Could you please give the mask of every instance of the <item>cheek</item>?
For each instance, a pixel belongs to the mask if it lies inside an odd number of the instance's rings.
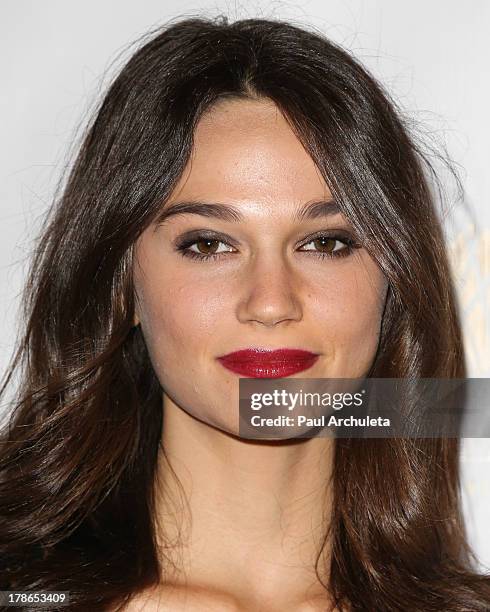
[[[153,282],[148,277],[144,284],[138,286],[139,306],[141,325],[150,353],[157,363],[174,366],[178,364],[191,367],[200,353],[205,353],[211,337],[224,319],[224,313],[228,308],[222,292],[217,292],[212,284],[178,283],[175,278],[164,278],[163,274],[158,281]]]
[[[361,354],[365,352],[370,354],[377,344],[387,286],[383,276],[379,270],[366,270],[362,269],[351,269],[339,278],[332,278],[330,282],[324,285],[321,292],[316,291],[313,307],[315,313],[314,318],[322,329],[326,343],[331,346],[337,355],[350,353]]]

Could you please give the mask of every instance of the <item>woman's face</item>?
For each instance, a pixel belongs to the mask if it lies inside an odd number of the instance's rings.
[[[347,249],[348,240],[358,242],[348,221],[334,207],[327,185],[312,160],[276,106],[270,101],[229,100],[221,102],[203,116],[196,129],[192,158],[161,213],[181,204],[200,204],[199,210],[176,213],[147,227],[135,246],[134,280],[137,299],[136,321],[140,323],[156,374],[164,390],[164,406],[171,402],[204,422],[233,433],[238,433],[238,382],[240,375],[224,367],[217,358],[243,348],[298,348],[320,355],[310,368],[290,375],[295,378],[355,378],[366,375],[376,354],[387,283],[379,267],[363,248]],[[213,203],[234,208],[232,213],[215,217]],[[321,202],[329,204],[311,209],[317,215],[302,214],[307,206]]]

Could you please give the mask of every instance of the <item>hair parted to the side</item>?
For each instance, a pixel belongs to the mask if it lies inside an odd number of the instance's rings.
[[[162,426],[161,391],[139,327],[133,327],[132,246],[163,205],[189,159],[195,125],[204,112],[224,97],[268,98],[277,104],[321,171],[333,195],[390,282],[379,347],[370,375],[374,377],[465,377],[465,366],[460,324],[443,235],[430,189],[423,157],[406,130],[393,103],[364,68],[346,52],[317,33],[279,21],[257,19],[237,20],[192,18],[175,21],[160,30],[132,56],[113,83],[88,130],[61,197],[55,203],[38,242],[24,296],[26,328],[1,392],[18,372],[21,383],[2,441],[0,460],[0,585],[3,590],[69,590],[72,610],[107,610],[166,576],[165,556],[157,546],[153,516],[155,472]],[[477,574],[466,541],[460,506],[457,439],[336,439],[333,514],[329,532],[333,546],[329,588],[338,605],[359,611],[448,611],[489,610],[490,578]]]

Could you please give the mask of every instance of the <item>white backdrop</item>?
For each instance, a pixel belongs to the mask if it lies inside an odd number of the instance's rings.
[[[177,16],[228,14],[230,19],[249,17],[283,18],[314,26],[350,50],[380,79],[405,110],[426,126],[427,132],[444,145],[459,167],[471,213],[460,213],[451,220],[451,253],[463,314],[471,377],[490,377],[490,174],[488,167],[490,88],[490,1],[472,0],[471,4],[455,0],[306,0],[299,2],[202,2],[143,0],[136,2],[117,0],[67,2],[60,0],[3,0],[0,6],[0,122],[0,374],[4,373],[14,345],[19,299],[33,240],[75,140],[76,130],[125,57],[125,46],[155,26]],[[490,439],[465,439],[462,456],[464,504],[470,540],[482,564],[490,568],[490,530],[485,522],[490,513]]]

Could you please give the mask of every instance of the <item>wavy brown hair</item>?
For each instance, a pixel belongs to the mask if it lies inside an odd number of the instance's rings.
[[[16,395],[3,432],[0,459],[0,585],[3,590],[62,590],[71,592],[70,610],[105,610],[122,604],[166,574],[165,557],[157,547],[153,520],[155,475],[162,425],[161,391],[139,327],[133,327],[132,255],[134,242],[160,211],[190,156],[195,125],[205,111],[222,98],[266,98],[276,103],[319,168],[340,208],[388,279],[389,288],[378,351],[370,375],[374,377],[445,378],[466,376],[460,321],[443,236],[429,179],[428,164],[393,102],[361,64],[318,32],[279,21],[187,18],[175,21],[153,33],[136,51],[112,83],[89,127],[60,197],[55,200],[37,243],[24,296],[25,328],[3,385],[4,394],[17,376]],[[339,607],[359,611],[481,611],[490,609],[490,578],[477,574],[466,540],[460,506],[457,438],[447,439],[336,439],[333,477],[334,509],[329,531],[333,547],[328,588]]]

